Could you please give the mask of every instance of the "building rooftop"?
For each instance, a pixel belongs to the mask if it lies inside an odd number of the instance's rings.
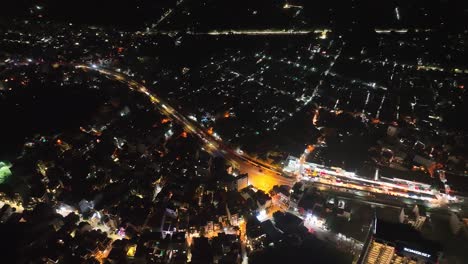
[[[416,230],[410,225],[397,223],[392,223],[380,220],[377,220],[376,227],[376,232],[374,238],[379,241],[384,241],[390,243],[394,246],[397,251],[402,251],[411,252],[411,250],[419,252],[423,252],[429,254],[428,260],[429,259],[433,260],[431,261],[436,261],[439,253],[442,249],[440,245],[433,241],[426,239],[422,237],[421,233]]]

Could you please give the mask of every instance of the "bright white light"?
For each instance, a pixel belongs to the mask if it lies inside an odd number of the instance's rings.
[[[101,215],[100,212],[96,211],[93,215],[92,218],[96,218],[100,220],[101,219]]]
[[[267,214],[265,210],[264,209],[262,210],[258,213],[256,217],[257,217],[258,220],[262,222],[266,220],[267,216]]]
[[[97,65],[96,64],[92,64],[91,67],[95,69],[97,68]]]
[[[419,255],[425,257],[429,258],[432,255],[425,253],[421,252],[416,250],[407,248],[405,246],[404,251],[405,251]]]
[[[64,217],[68,215],[69,214],[74,211],[74,207],[73,209],[72,207],[68,205],[63,204],[59,206],[60,207],[56,209],[56,212]]]
[[[314,215],[311,217],[311,222],[315,224],[316,223],[317,223],[318,218]]]
[[[165,134],[166,139],[170,137],[174,134],[172,130],[170,128]]]
[[[399,9],[397,6],[395,9],[395,12],[397,20],[400,20],[400,16]]]

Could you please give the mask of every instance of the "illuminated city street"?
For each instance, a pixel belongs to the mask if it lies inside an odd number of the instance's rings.
[[[1,263],[186,264],[324,264],[449,264],[468,263],[468,129],[464,121],[468,80],[467,1],[370,1],[242,0],[158,1],[24,0],[4,2],[0,11],[0,110],[3,126],[0,142],[0,223]]]

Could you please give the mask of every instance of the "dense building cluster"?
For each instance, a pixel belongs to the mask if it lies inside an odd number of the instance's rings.
[[[468,215],[468,176],[467,128],[464,121],[468,67],[465,61],[468,26],[460,20],[468,10],[467,6],[437,1],[327,1],[319,5],[313,1],[187,1],[137,1],[121,4],[110,1],[27,1],[0,9],[0,111],[2,118],[0,145],[0,234],[5,263],[394,263],[467,263]]]

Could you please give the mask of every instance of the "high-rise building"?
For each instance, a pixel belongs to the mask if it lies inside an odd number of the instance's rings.
[[[406,263],[410,264],[437,263],[441,255],[440,250],[440,246],[434,242],[423,238],[419,232],[410,225],[398,223],[392,223],[376,220],[370,227],[370,233],[367,241],[363,249],[359,262],[361,264],[395,264]]]

